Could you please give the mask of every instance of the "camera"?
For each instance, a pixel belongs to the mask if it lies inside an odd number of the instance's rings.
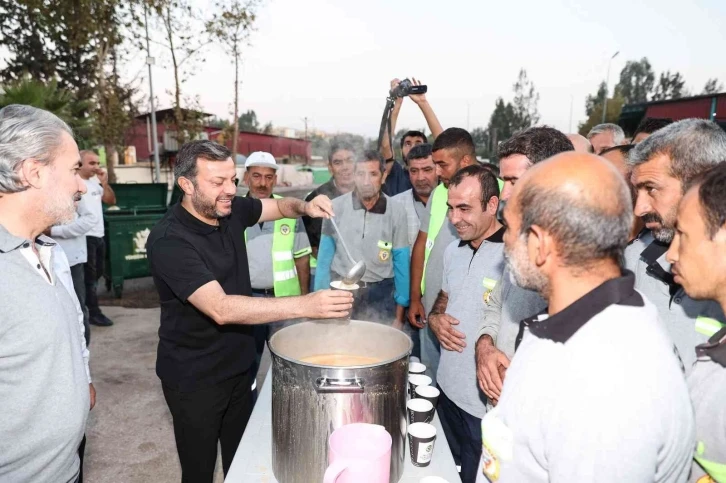
[[[395,88],[390,91],[390,97],[402,98],[410,95],[421,94],[425,94],[427,91],[427,85],[413,85],[409,79],[403,79]]]

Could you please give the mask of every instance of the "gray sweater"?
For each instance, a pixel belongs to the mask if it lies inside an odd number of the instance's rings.
[[[30,241],[10,235],[0,224],[0,298],[3,302],[3,309],[0,313],[0,482],[74,482],[79,472],[78,448],[84,433],[90,403],[88,380],[79,342],[80,333],[74,304],[66,289],[52,271],[52,241],[42,237],[36,244],[43,264],[53,277],[51,284],[30,247]]]

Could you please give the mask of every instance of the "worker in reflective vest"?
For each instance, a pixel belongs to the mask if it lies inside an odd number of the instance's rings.
[[[253,295],[261,297],[281,297],[309,294],[310,272],[309,259],[312,252],[302,221],[284,218],[273,222],[260,223],[247,229],[244,234],[248,254],[250,277]],[[277,171],[279,167],[271,154],[263,152],[253,152],[245,162],[246,171],[243,178],[245,183],[249,188],[248,196],[260,199],[276,197],[272,192],[277,182]],[[282,327],[284,322],[254,326],[257,345],[258,362],[264,348],[264,344],[271,334]]]
[[[698,300],[713,300],[719,303],[723,311],[726,312],[726,209],[726,163],[722,162],[686,192],[679,205],[675,235],[666,255],[676,284],[682,286],[688,296]],[[723,396],[726,392],[726,327],[722,326],[725,321],[709,317],[699,317],[695,324],[696,329],[713,334],[706,342],[696,347],[697,359],[688,377],[688,386],[695,412],[697,444],[689,482],[701,483],[726,482],[726,405],[723,401]]]

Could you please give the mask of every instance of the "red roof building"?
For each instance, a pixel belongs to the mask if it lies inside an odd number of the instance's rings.
[[[632,134],[641,120],[646,117],[657,118],[670,118],[675,121],[688,118],[697,118],[713,120],[719,124],[722,128],[726,129],[726,93],[703,95],[683,98],[625,105],[621,112],[618,123],[626,132]]]

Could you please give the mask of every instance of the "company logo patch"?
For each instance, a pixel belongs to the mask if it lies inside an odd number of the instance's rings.
[[[390,250],[382,249],[379,252],[378,257],[381,262],[385,262],[389,260],[390,258]]]
[[[286,224],[283,224],[280,228],[280,233],[283,235],[288,235],[291,231],[290,226]]]

